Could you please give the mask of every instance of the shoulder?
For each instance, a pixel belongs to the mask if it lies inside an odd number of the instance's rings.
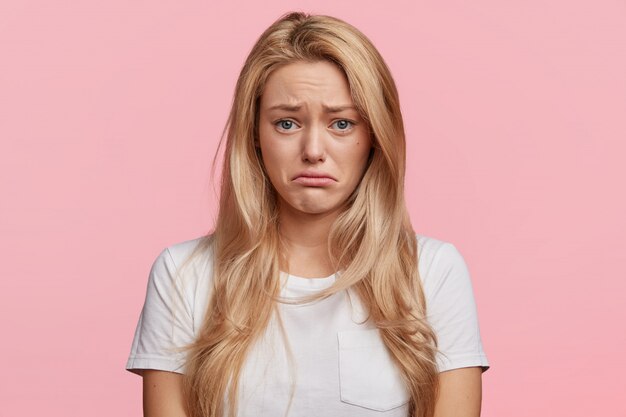
[[[437,238],[416,233],[416,237],[418,245],[418,262],[420,265],[420,273],[423,269],[425,273],[432,268],[439,265],[449,265],[463,261],[463,257],[455,245],[451,242],[443,240]]]
[[[157,257],[170,264],[177,270],[188,264],[192,264],[197,267],[200,266],[205,266],[212,263],[212,236],[211,234],[176,242],[165,247]]]
[[[478,320],[477,307],[475,301],[470,272],[462,255],[455,245],[449,242],[429,237],[417,235],[418,239],[421,243],[418,249],[422,252],[419,258],[419,274],[422,281],[427,308],[427,318],[437,336],[438,349],[437,356],[438,367],[440,372],[452,369],[481,365],[483,372],[490,367],[482,345]]]
[[[419,274],[424,286],[425,292],[433,294],[447,281],[455,281],[456,286],[466,286],[469,282],[469,272],[464,258],[462,254],[452,242],[447,241],[430,236],[416,234],[418,245],[418,262]],[[453,283],[448,282],[448,286]]]
[[[162,251],[172,258],[170,259],[177,265],[181,265],[194,255],[195,257],[194,251],[200,250],[202,246],[206,246],[208,244],[207,240],[210,239],[210,235],[204,235],[202,236],[177,242],[169,245]]]
[[[133,340],[132,349],[126,368],[136,373],[138,369],[154,369],[184,373],[184,354],[177,349],[194,341],[204,311],[203,307],[208,289],[209,278],[204,268],[210,265],[211,257],[207,247],[207,235],[165,246],[154,260],[149,275],[145,299]]]
[[[150,275],[150,281],[153,281],[153,285],[171,288],[172,285],[177,286],[183,286],[190,290],[195,289],[200,281],[205,280],[212,265],[211,234],[202,236],[173,243],[164,247],[153,262]]]
[[[430,265],[438,251],[445,245],[451,245],[451,243],[434,237],[416,233],[416,237],[418,245],[418,261],[422,263]]]

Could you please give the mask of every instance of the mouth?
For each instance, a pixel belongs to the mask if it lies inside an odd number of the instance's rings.
[[[320,187],[327,186],[336,181],[332,178],[327,176],[314,176],[300,175],[293,179],[293,182],[306,186]]]

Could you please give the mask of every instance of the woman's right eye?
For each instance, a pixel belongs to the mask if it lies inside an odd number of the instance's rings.
[[[283,130],[290,130],[290,129],[294,124],[294,122],[290,120],[284,119],[276,122],[275,125],[276,125]]]

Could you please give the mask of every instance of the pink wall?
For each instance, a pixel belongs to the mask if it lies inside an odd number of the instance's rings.
[[[391,67],[400,91],[409,143],[408,194],[414,226],[419,232],[452,242],[463,252],[472,274],[485,350],[492,368],[484,375],[483,416],[625,416],[626,406],[617,396],[626,392],[625,272],[626,38],[626,5],[619,1],[548,1],[410,2],[388,1],[369,4],[325,0],[217,5],[213,2],[41,1],[10,0],[0,3],[0,240],[3,269],[0,285],[0,370],[0,416],[116,416],[141,414],[141,379],[123,370],[143,298],[150,263],[165,245],[199,236],[210,228],[215,199],[209,187],[209,165],[226,118],[238,70],[256,38],[279,14],[292,9],[335,15],[357,26],[373,40]]]

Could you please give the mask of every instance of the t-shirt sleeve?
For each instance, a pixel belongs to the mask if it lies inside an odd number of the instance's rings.
[[[426,278],[424,287],[427,304],[427,317],[438,338],[438,352],[436,358],[438,366],[440,372],[452,369],[475,366],[481,366],[484,373],[489,367],[489,363],[483,348],[481,339],[476,305],[469,271],[462,255],[452,243],[444,242],[436,249]]]
[[[186,353],[179,348],[193,341],[194,337],[192,309],[185,296],[180,280],[177,276],[177,267],[168,248],[161,252],[153,263],[149,274],[144,305],[141,311],[132,342],[131,351],[125,368],[129,371],[142,376],[142,369],[151,369],[169,371],[184,374]]]

